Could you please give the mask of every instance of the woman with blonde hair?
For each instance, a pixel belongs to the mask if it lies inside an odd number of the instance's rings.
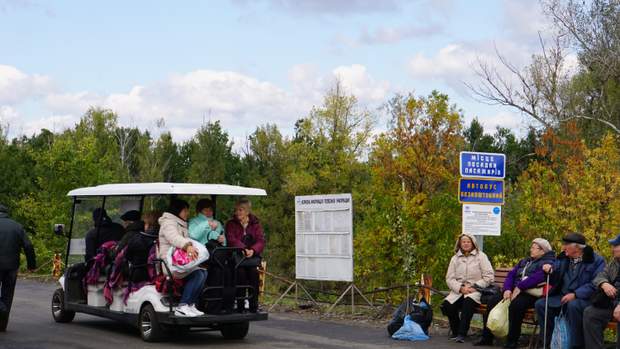
[[[229,246],[234,247],[241,248],[245,259],[237,270],[237,285],[248,285],[253,288],[249,303],[249,308],[250,312],[256,312],[258,308],[258,293],[259,279],[258,268],[265,245],[265,241],[262,227],[259,220],[251,211],[251,202],[246,199],[242,199],[236,202],[234,217],[227,222],[225,228],[227,242]],[[241,312],[245,311],[244,301],[238,297],[246,297],[246,290],[238,288],[237,312]]]

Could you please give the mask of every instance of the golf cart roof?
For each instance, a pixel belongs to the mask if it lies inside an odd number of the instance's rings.
[[[155,195],[222,195],[245,196],[267,196],[266,191],[262,189],[228,185],[222,184],[202,184],[180,183],[123,183],[121,184],[108,184],[90,187],[75,189],[69,192],[66,196],[75,197],[114,196],[132,196]]]

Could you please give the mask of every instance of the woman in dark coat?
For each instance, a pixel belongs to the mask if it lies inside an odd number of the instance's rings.
[[[256,312],[258,308],[258,296],[259,276],[258,269],[265,244],[263,230],[258,218],[251,213],[251,204],[249,200],[245,199],[241,199],[236,203],[234,217],[226,223],[225,229],[227,242],[228,246],[242,248],[242,253],[246,259],[237,270],[237,285],[250,285],[254,290],[249,302],[249,308],[250,312]],[[242,313],[245,309],[244,300],[237,300],[237,311]],[[242,297],[246,296],[245,289],[238,289],[237,297]]]

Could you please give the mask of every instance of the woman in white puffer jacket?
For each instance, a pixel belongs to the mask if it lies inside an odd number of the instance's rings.
[[[168,253],[171,248],[176,248],[183,249],[187,253],[189,258],[193,260],[197,258],[197,251],[193,246],[189,237],[187,220],[189,215],[189,204],[183,200],[173,199],[168,209],[159,220],[160,227],[159,236],[159,257],[165,261]],[[203,269],[197,269],[189,273],[184,274],[176,273],[172,277],[179,279],[184,279],[185,283],[181,299],[178,306],[175,311],[175,316],[191,317],[205,315],[196,308],[196,303],[202,293],[207,277],[207,271]]]

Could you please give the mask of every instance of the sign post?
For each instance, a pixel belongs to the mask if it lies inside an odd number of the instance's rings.
[[[459,201],[462,205],[462,233],[476,236],[479,243],[479,248],[483,251],[484,235],[497,236],[501,235],[501,221],[502,211],[501,207],[504,203],[504,184],[506,159],[505,154],[476,152],[460,152],[460,173],[461,177],[459,185]]]

